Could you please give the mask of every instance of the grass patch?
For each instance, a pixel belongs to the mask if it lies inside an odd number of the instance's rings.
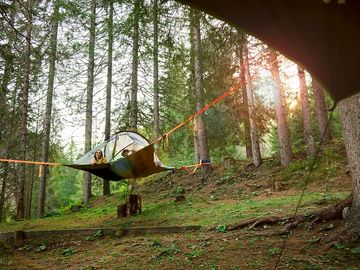
[[[69,213],[47,218],[36,219],[10,224],[2,223],[0,226],[0,231],[28,230],[45,229],[50,230],[72,228],[106,227],[119,226],[142,226],[165,225],[192,225],[197,224],[203,226],[215,226],[221,224],[229,224],[250,218],[273,215],[284,215],[293,213],[295,207],[299,200],[299,195],[288,195],[288,196],[265,198],[255,198],[244,200],[224,201],[212,201],[198,198],[188,197],[188,201],[184,203],[167,202],[155,203],[147,203],[145,200],[143,211],[141,215],[129,217],[124,219],[116,219],[116,207],[107,205],[97,208],[84,208],[76,213]],[[302,211],[310,211],[319,205],[330,203],[346,198],[347,192],[338,192],[336,193],[305,193],[301,207]]]

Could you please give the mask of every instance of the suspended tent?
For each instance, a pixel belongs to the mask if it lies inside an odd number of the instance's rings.
[[[121,132],[114,135],[108,140],[98,145],[72,164],[66,166],[89,172],[106,180],[119,181],[124,179],[145,177],[157,173],[174,169],[171,167],[164,166],[154,151],[154,144],[151,144],[149,141],[139,134],[135,132]],[[94,155],[97,150],[101,150],[108,162],[104,164],[91,164],[94,158]],[[123,152],[125,149],[132,153],[128,156],[123,157]]]

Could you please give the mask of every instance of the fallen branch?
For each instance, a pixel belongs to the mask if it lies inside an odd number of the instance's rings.
[[[352,197],[351,194],[348,198],[334,205],[332,205],[326,208],[314,211],[306,216],[302,214],[295,217],[279,217],[275,216],[263,218],[257,218],[246,220],[236,224],[228,225],[226,230],[231,231],[241,229],[247,226],[249,229],[253,229],[261,225],[272,224],[277,224],[281,222],[287,225],[281,230],[278,232],[270,234],[273,235],[281,235],[288,234],[291,230],[295,228],[300,224],[307,221],[311,222],[311,226],[315,226],[315,223],[329,220],[342,219],[342,212],[345,207],[350,207],[352,202]]]

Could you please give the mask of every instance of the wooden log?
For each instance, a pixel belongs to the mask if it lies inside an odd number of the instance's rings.
[[[125,204],[117,206],[117,214],[118,218],[123,217],[129,216],[137,214],[141,214],[142,210],[142,198],[140,194],[129,194],[131,195],[127,196]]]
[[[118,205],[117,208],[117,218],[126,217],[126,204],[121,204],[123,205]]]
[[[14,231],[14,242],[16,243],[21,242],[24,238],[24,232],[22,231]]]

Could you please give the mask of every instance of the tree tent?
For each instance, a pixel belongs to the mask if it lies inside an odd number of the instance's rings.
[[[85,171],[87,171],[106,180],[119,181],[123,179],[145,177],[157,173],[173,169],[172,167],[168,167],[163,164],[154,152],[154,144],[151,144],[149,141],[139,134],[135,132],[125,131],[127,132],[120,132],[112,136],[109,140],[99,144],[79,159],[72,164],[66,166]],[[91,164],[95,153],[97,150],[101,150],[108,162],[104,164]],[[123,152],[126,148],[131,154],[128,156],[123,156]]]

